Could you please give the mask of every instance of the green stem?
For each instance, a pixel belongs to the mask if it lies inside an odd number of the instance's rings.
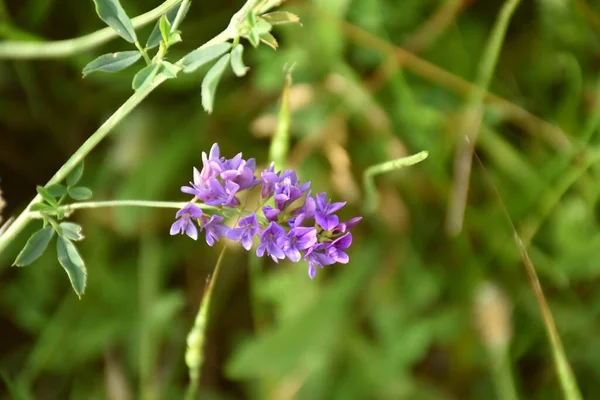
[[[76,38],[56,41],[42,42],[6,41],[0,43],[0,59],[34,59],[67,57],[76,54],[81,53],[99,46],[119,36],[112,28],[108,27],[86,35]],[[132,25],[136,28],[143,26],[155,20],[182,1],[183,0],[167,0],[163,4],[152,10],[132,19]]]
[[[58,210],[68,215],[76,210],[83,209],[109,208],[120,207],[132,207],[155,208],[160,208],[179,209],[190,203],[188,202],[176,202],[156,201],[134,200],[112,200],[110,201],[105,201],[83,202],[61,206]],[[201,203],[196,203],[197,206],[202,209],[216,209],[215,207],[206,205]],[[31,218],[43,218],[42,214],[38,212],[30,212],[29,214]]]
[[[190,381],[186,395],[186,400],[192,400],[196,398],[199,385],[201,368],[203,361],[203,347],[206,335],[206,329],[208,321],[208,315],[213,289],[218,276],[227,247],[224,247],[220,254],[212,276],[198,310],[194,324],[187,337],[187,348],[185,356],[186,364],[189,370],[189,377]]]
[[[497,396],[499,400],[516,400],[519,398],[513,380],[512,373],[508,356],[506,349],[502,349],[501,353],[492,357],[490,367],[492,370]]]
[[[159,73],[151,84],[144,86],[138,90],[107,120],[103,123],[66,162],[55,174],[46,185],[47,186],[61,182],[112,130],[121,121],[143,100],[155,89],[168,78],[162,73]],[[0,237],[0,254],[4,251],[8,245],[28,223],[32,218],[29,210],[31,206],[41,200],[40,196],[36,195],[21,213]],[[225,30],[201,46],[206,47],[232,39],[236,33],[236,29],[232,30],[230,26]]]
[[[289,133],[290,123],[290,112],[289,89],[291,87],[292,81],[291,72],[288,72],[285,81],[281,99],[281,106],[278,117],[277,127],[270,146],[269,153],[269,159],[274,162],[279,169],[283,169],[285,166],[290,143],[290,137]]]
[[[473,154],[479,133],[483,114],[483,103],[495,69],[509,24],[520,0],[507,0],[501,9],[493,28],[479,65],[475,90],[471,94],[467,102],[465,112],[458,132],[460,141],[457,147],[454,166],[454,178],[452,182],[452,186],[446,221],[446,228],[449,234],[455,236],[461,232],[463,224],[467,201]]]
[[[143,48],[139,42],[140,41],[136,41],[135,44],[135,45],[138,50],[142,55],[147,65],[148,65],[152,64],[152,60],[149,58],[147,50]]]
[[[190,5],[191,1],[189,0],[183,0],[176,16],[171,27],[170,33],[171,32],[172,33],[176,31],[181,23]]]
[[[374,212],[378,204],[377,192],[374,181],[374,177],[377,175],[392,171],[398,169],[416,164],[426,159],[429,154],[427,151],[422,151],[414,155],[386,162],[369,167],[364,172],[363,177],[363,181],[365,197],[365,209],[369,212]]]

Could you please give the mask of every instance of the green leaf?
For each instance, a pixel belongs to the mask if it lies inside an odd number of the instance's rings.
[[[107,72],[111,73],[123,70],[137,62],[142,56],[139,51],[124,51],[122,52],[118,52],[105,54],[97,58],[86,65],[82,72],[84,78],[88,75],[94,72]]]
[[[41,186],[37,186],[36,189],[38,194],[49,204],[56,207],[58,206],[58,202],[55,199],[45,188]]]
[[[160,18],[159,23],[159,28],[161,33],[162,39],[165,43],[169,43],[170,39],[171,29],[171,24],[168,20],[165,14]]]
[[[243,59],[243,52],[244,48],[242,44],[238,44],[231,53],[231,65],[232,69],[236,76],[240,77],[245,75],[249,68],[244,64]]]
[[[169,47],[177,43],[182,41],[181,34],[181,32],[180,31],[176,31],[172,33],[171,34],[167,46]]]
[[[181,64],[185,73],[190,73],[221,56],[231,48],[231,44],[227,42],[211,46],[198,48],[188,54],[182,59]]]
[[[59,224],[60,229],[59,234],[66,237],[66,238],[71,240],[78,241],[82,240],[84,237],[82,233],[82,227],[76,223],[68,222],[63,222]]]
[[[71,283],[74,290],[80,299],[85,290],[87,277],[86,267],[83,260],[78,252],[76,247],[71,241],[64,237],[59,236],[57,240],[57,250],[58,260],[68,274]]]
[[[250,27],[250,28],[254,28],[255,25],[257,21],[256,12],[255,14],[254,10],[251,10],[247,15],[247,22]]]
[[[159,70],[160,66],[159,64],[150,64],[142,69],[135,75],[132,83],[132,87],[134,90],[138,90],[143,87],[147,85],[151,84],[154,78],[157,74]]]
[[[266,21],[262,19],[259,19],[253,30],[255,30],[258,34],[260,36],[271,31],[273,29],[272,28],[271,24]]]
[[[49,213],[54,213],[56,212],[56,208],[45,203],[35,203],[37,204],[33,204],[30,208],[30,211],[35,211]]]
[[[260,36],[260,40],[274,50],[278,49],[278,43],[274,36],[267,32],[268,33],[264,33]]]
[[[209,114],[212,113],[215,95],[218,84],[221,77],[229,61],[230,55],[226,54],[219,59],[208,72],[204,78],[202,84],[202,104],[204,108]]]
[[[61,184],[54,184],[47,187],[46,190],[49,194],[55,198],[61,197],[61,196],[65,195],[67,190],[65,186]]]
[[[42,255],[54,234],[54,229],[50,226],[39,230],[30,237],[16,259],[13,265],[20,266],[25,266],[30,264]]]
[[[289,12],[283,11],[277,11],[262,15],[261,18],[269,22],[272,26],[292,23],[296,23],[300,24],[300,18],[295,14]]]
[[[68,187],[72,187],[79,182],[83,174],[84,170],[84,163],[83,161],[77,165],[69,174],[66,179],[66,182]]]
[[[150,35],[146,44],[146,49],[151,49],[159,45],[161,41],[162,37],[160,26],[160,19],[155,25],[153,30]],[[183,3],[178,6],[173,8],[165,14],[168,22],[172,25],[176,17],[179,10]],[[186,16],[189,9],[190,3],[187,3],[187,6],[185,10],[183,10],[183,16],[182,21]]]
[[[257,48],[260,44],[260,37],[258,33],[254,30],[251,30],[247,35],[246,37],[253,47]]]
[[[69,188],[68,193],[71,198],[75,200],[85,200],[89,199],[92,195],[93,194],[91,190],[89,188],[80,186],[80,187]]]
[[[119,0],[94,0],[96,7],[97,14],[106,24],[112,28],[122,37],[130,43],[135,43],[137,40],[136,34],[130,19],[120,4]]]
[[[177,66],[167,61],[163,60],[162,64],[164,68],[163,72],[166,77],[169,78],[175,78],[180,70],[181,69]]]

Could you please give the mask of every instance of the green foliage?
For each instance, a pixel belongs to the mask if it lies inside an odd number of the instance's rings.
[[[260,262],[231,246],[224,260],[211,300],[199,399],[495,399],[494,373],[472,313],[479,284],[490,279],[503,289],[513,313],[508,361],[520,399],[563,399],[540,313],[494,187],[528,247],[584,399],[600,397],[600,344],[595,340],[600,312],[598,252],[600,248],[598,161],[598,25],[594,20],[600,9],[594,1],[523,0],[509,26],[489,88],[500,100],[484,96],[482,126],[475,149],[487,172],[473,159],[462,235],[449,239],[444,228],[463,110],[482,55],[502,2],[419,0],[285,2],[281,10],[301,16],[303,25],[279,26],[276,17],[254,15],[255,26],[261,18],[271,24],[280,48],[274,53],[254,35],[257,50],[246,44],[250,31],[196,69],[199,75],[180,74],[153,93],[117,126],[115,134],[87,156],[85,181],[46,187],[46,196],[58,203],[68,187],[91,186],[97,199],[153,199],[187,201],[178,189],[191,179],[193,166],[201,168],[201,153],[217,140],[225,155],[256,155],[259,169],[270,161],[268,154],[279,116],[286,66],[295,63],[293,84],[289,88],[289,148],[284,161],[317,190],[349,204],[344,218],[361,214],[366,202],[362,174],[371,166],[427,150],[429,159],[416,165],[376,176],[377,207],[356,227],[349,264],[326,268],[311,282],[303,264]],[[72,241],[91,274],[81,301],[74,297],[50,245],[31,268],[7,268],[42,222],[35,220],[1,256],[0,331],[4,333],[0,367],[10,379],[11,392],[42,399],[117,398],[116,393],[134,398],[183,399],[188,380],[185,340],[218,254],[203,243],[167,235],[176,210],[114,209],[80,210],[61,220],[48,199],[30,208],[55,221],[62,235]],[[42,183],[130,94],[132,70],[91,81],[72,78],[92,56],[86,54],[52,62],[0,63],[2,145],[0,149],[3,194],[8,204],[5,221],[31,199],[32,182]],[[73,12],[60,12],[49,3],[27,0],[13,10],[20,29],[49,39],[88,34],[101,26],[87,2],[73,2]],[[184,69],[176,60],[228,25],[235,4],[194,0],[183,30],[184,43],[170,49],[159,73]],[[209,118],[203,111],[198,85],[213,63],[228,53],[233,72],[236,45],[244,44],[243,64],[252,67],[244,79],[220,79],[216,111]],[[150,10],[161,2],[143,0],[123,2],[131,15]],[[74,240],[81,231],[64,223],[85,227],[85,241]],[[117,43],[107,43],[94,55],[110,51]],[[6,27],[3,39],[19,33]]]
[[[64,236],[59,236],[57,240],[57,254],[59,263],[61,264],[67,273],[72,286],[77,295],[81,298],[81,296],[85,290],[87,278],[87,272],[84,262],[75,246],[66,235]]]
[[[227,54],[223,56],[213,65],[204,78],[202,82],[202,105],[205,111],[212,113],[216,91],[220,79],[228,64],[231,56]]]
[[[147,86],[150,85],[158,73],[160,68],[160,64],[150,64],[145,67],[137,72],[133,79],[132,83],[132,87],[134,90],[138,90]]]
[[[97,14],[106,24],[112,28],[124,39],[131,43],[135,43],[137,39],[135,31],[131,22],[125,11],[118,0],[94,0]]]
[[[123,70],[137,62],[142,56],[139,51],[122,51],[124,52],[119,52],[102,55],[85,66],[82,72],[84,77],[94,72],[117,72]]]
[[[224,54],[229,51],[231,47],[231,43],[222,43],[210,46],[201,47],[191,52],[184,57],[180,63],[184,72],[189,73],[196,71],[199,68],[222,56]]]
[[[17,266],[25,266],[30,264],[41,256],[44,252],[48,244],[54,235],[54,231],[53,227],[46,227],[35,232],[28,240],[24,247],[19,254],[13,264]]]

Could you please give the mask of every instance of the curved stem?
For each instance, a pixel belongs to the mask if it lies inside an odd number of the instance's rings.
[[[107,27],[92,33],[76,38],[56,41],[42,42],[6,41],[0,43],[0,59],[28,59],[57,58],[66,57],[92,49],[118,37],[117,33],[111,27]],[[143,26],[157,19],[162,15],[181,2],[183,0],[166,0],[159,6],[152,10],[132,19],[132,25],[136,28]]]
[[[84,209],[110,208],[121,207],[161,208],[174,209],[179,209],[190,203],[188,202],[177,202],[157,201],[135,200],[111,200],[109,201],[98,201],[82,202],[70,204],[59,207],[59,210],[68,215],[77,210]],[[200,203],[195,203],[199,208],[208,210],[217,209],[215,207]],[[42,214],[38,212],[29,212],[29,216],[32,218],[42,218]]]
[[[104,122],[63,165],[48,182],[46,186],[61,182],[113,129],[122,120],[144,99],[155,89],[161,84],[168,79],[163,73],[159,73],[155,78],[151,84],[144,86],[138,90],[109,118]],[[14,221],[5,231],[0,237],[0,254],[4,251],[8,245],[25,227],[29,221],[33,218],[29,210],[31,206],[41,200],[41,196],[36,195]],[[237,27],[230,24],[226,29],[201,46],[206,47],[232,39],[237,35]],[[179,2],[172,0],[173,5]]]

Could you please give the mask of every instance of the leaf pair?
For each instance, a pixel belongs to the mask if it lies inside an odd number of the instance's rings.
[[[219,60],[213,65],[204,78],[202,84],[202,103],[203,107],[208,113],[212,113],[217,86],[229,62],[236,76],[244,76],[248,69],[243,62],[243,45],[237,44],[231,53],[228,53],[231,48],[231,44],[227,42],[205,47],[201,47],[191,52],[181,60],[181,65],[185,73],[191,73],[195,71],[199,68],[217,59]]]
[[[57,247],[57,256],[59,262],[65,270],[68,276],[74,290],[79,297],[84,293],[87,279],[87,273],[85,264],[76,247],[72,241],[78,241],[83,239],[81,226],[70,222],[63,222],[58,226],[58,230],[52,226],[45,227],[32,234],[19,254],[13,264],[20,267],[28,265],[38,259],[45,251],[55,232],[58,232]]]

